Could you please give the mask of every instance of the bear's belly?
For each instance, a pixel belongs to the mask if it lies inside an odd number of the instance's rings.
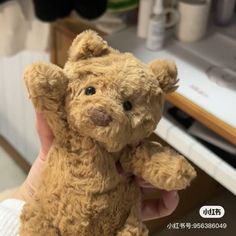
[[[115,232],[124,225],[129,214],[131,207],[136,204],[139,199],[139,190],[135,183],[122,182],[116,188],[104,193],[84,195],[79,195],[74,192],[65,190],[63,194],[62,192],[58,203],[51,201],[50,209],[55,209],[55,212],[50,211],[53,223],[54,226],[59,229],[62,236],[72,235],[87,236],[110,236],[115,235]]]

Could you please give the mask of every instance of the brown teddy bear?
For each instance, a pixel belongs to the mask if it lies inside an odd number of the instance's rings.
[[[177,190],[184,189],[196,175],[195,170],[183,157],[172,150],[159,144],[146,139],[153,131],[161,118],[165,93],[176,90],[177,76],[175,63],[162,60],[155,61],[148,65],[142,63],[129,53],[122,53],[108,46],[106,42],[93,31],[84,31],[74,40],[69,52],[69,58],[63,69],[51,64],[41,63],[36,63],[28,67],[25,72],[24,77],[31,99],[37,111],[43,112],[55,136],[54,142],[49,152],[38,189],[33,200],[25,204],[21,217],[20,236],[141,236],[148,235],[148,231],[141,220],[140,211],[140,195],[139,188],[133,180],[118,173],[117,167],[118,163],[125,172],[141,177],[160,189],[171,190]]]

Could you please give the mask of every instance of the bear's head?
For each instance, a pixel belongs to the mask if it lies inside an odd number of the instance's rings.
[[[106,42],[93,31],[85,31],[78,36],[74,41],[69,51],[69,58],[63,70],[65,77],[68,81],[64,102],[67,123],[70,130],[83,136],[88,136],[102,144],[108,151],[113,152],[121,150],[125,145],[138,143],[144,138],[149,136],[153,131],[161,118],[164,100],[164,95],[175,90],[177,81],[177,71],[175,63],[163,60],[157,60],[147,65],[142,63],[130,53],[122,53],[109,47]]]

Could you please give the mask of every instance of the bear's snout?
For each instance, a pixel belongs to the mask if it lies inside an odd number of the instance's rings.
[[[105,110],[101,109],[93,109],[89,111],[89,114],[90,118],[95,125],[100,126],[108,126],[109,124],[112,120],[112,118]]]

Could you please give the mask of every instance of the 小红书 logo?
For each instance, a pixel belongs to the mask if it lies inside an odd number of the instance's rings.
[[[199,211],[200,216],[204,218],[222,218],[224,216],[225,212],[224,208],[222,206],[214,205],[205,205],[207,206],[202,206]]]

